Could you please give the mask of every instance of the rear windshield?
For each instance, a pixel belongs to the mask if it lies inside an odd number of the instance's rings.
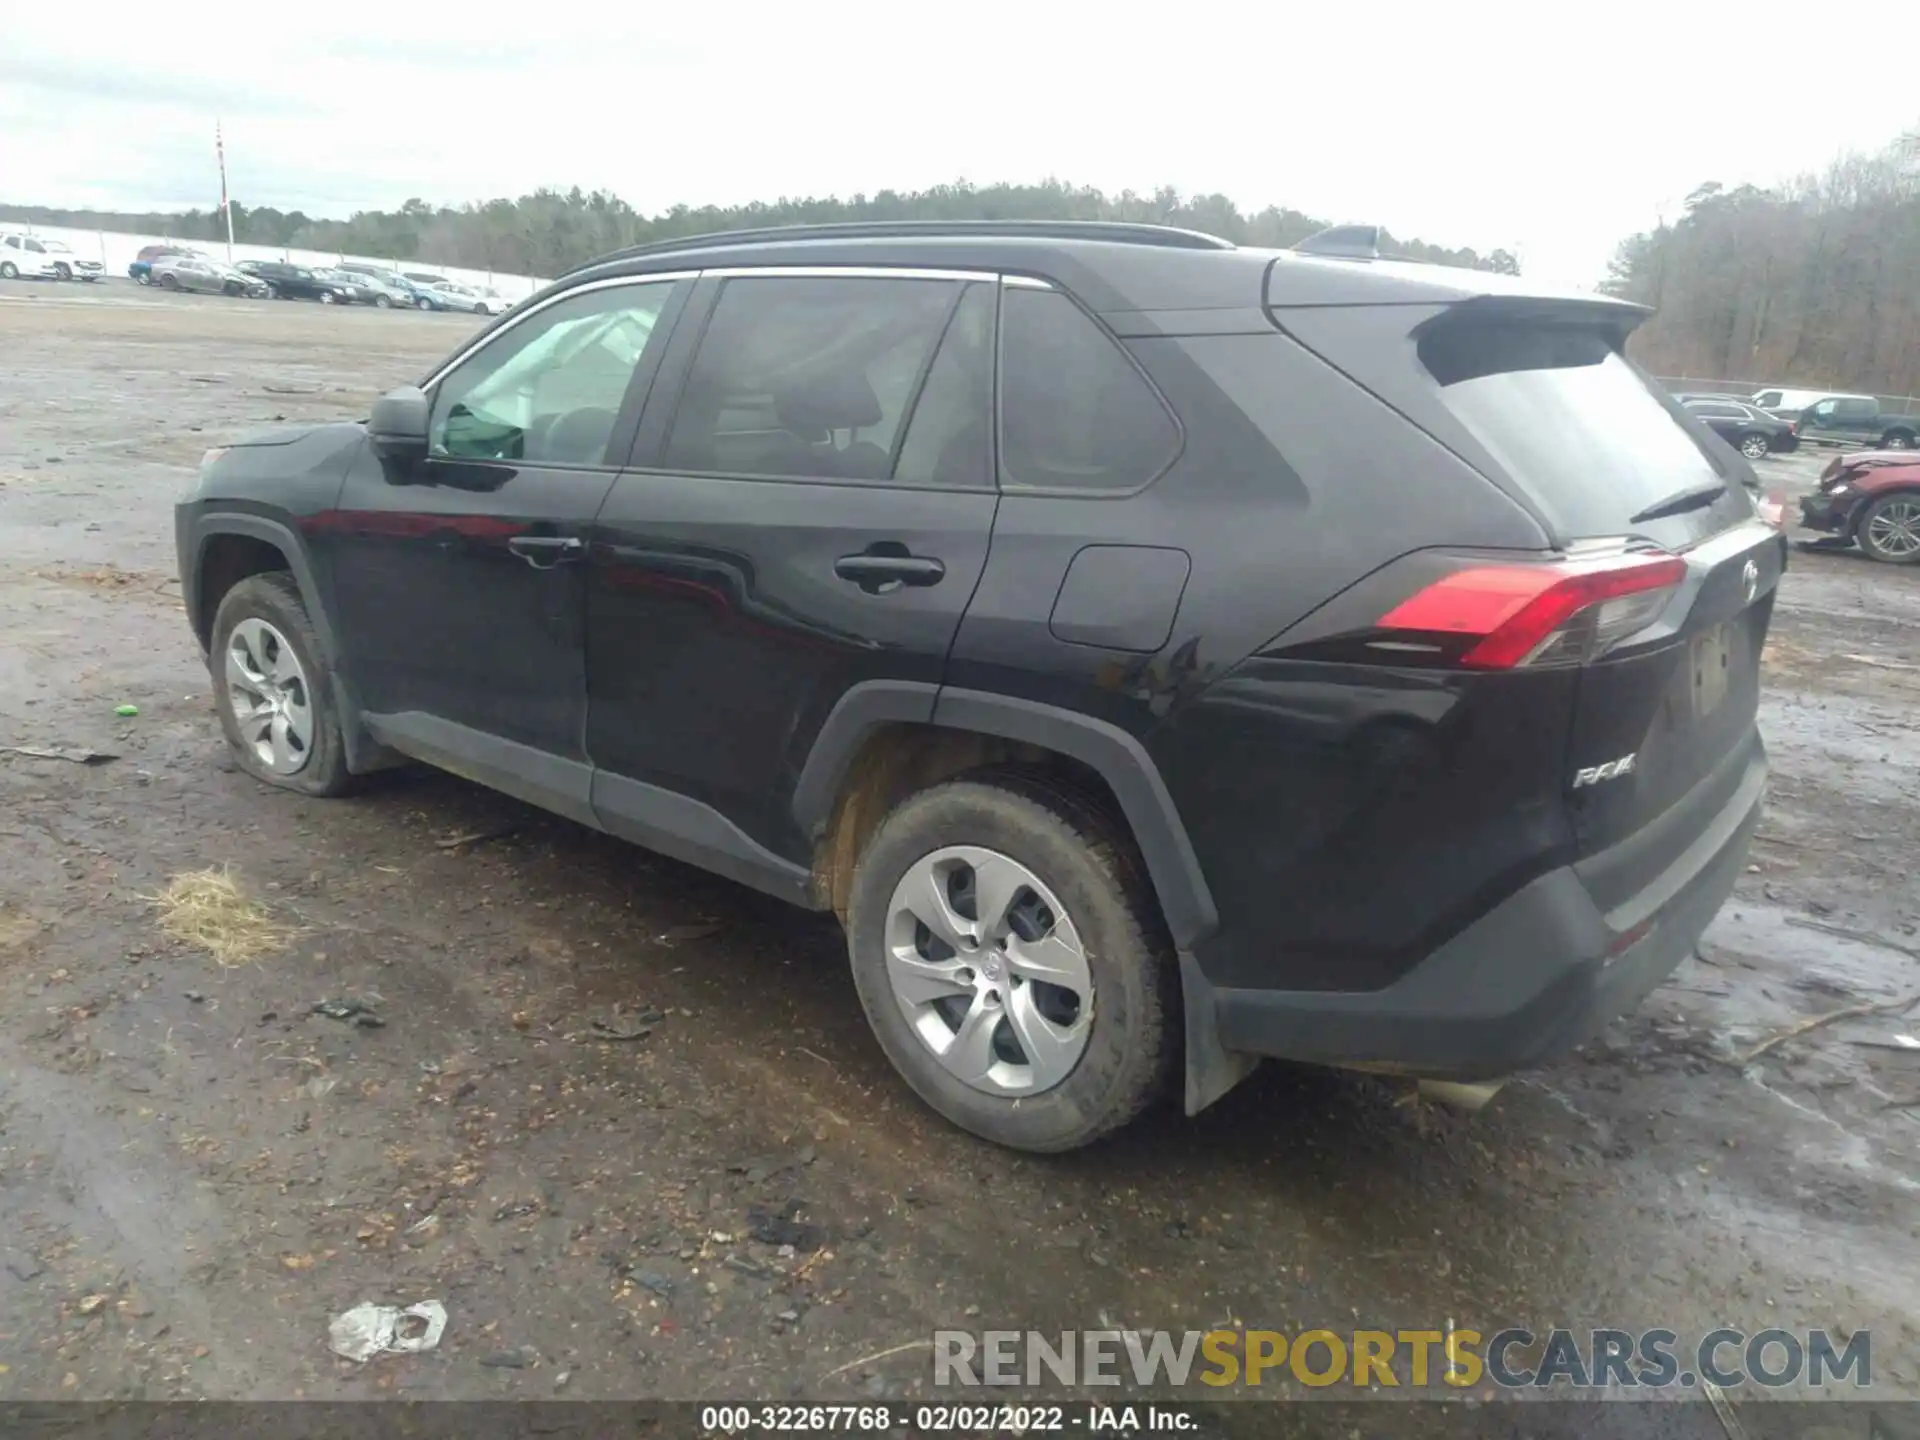
[[[1531,496],[1555,530],[1569,537],[1615,536],[1627,528],[1629,517],[1675,493],[1730,479],[1661,400],[1656,385],[1620,353],[1613,332],[1589,326],[1481,321],[1438,325],[1420,337],[1420,361],[1439,384],[1442,404]]]

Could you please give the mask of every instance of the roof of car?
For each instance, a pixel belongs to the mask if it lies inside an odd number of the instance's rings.
[[[1440,303],[1486,295],[1575,300],[1639,314],[1638,308],[1581,292],[1560,292],[1491,272],[1358,255],[1343,246],[1323,253],[1241,247],[1215,236],[1170,227],[1091,221],[971,221],[874,223],[783,227],[687,237],[616,251],[564,275],[555,284],[563,286],[622,275],[694,269],[803,265],[987,269],[1056,279],[1097,311],[1224,309],[1275,306],[1381,303]]]

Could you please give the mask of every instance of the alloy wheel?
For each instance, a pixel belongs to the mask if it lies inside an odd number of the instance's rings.
[[[1741,453],[1749,459],[1757,459],[1768,455],[1770,446],[1767,438],[1761,435],[1749,435],[1742,440],[1740,447]]]
[[[887,973],[893,995],[915,1036],[950,1074],[975,1090],[1000,1097],[1032,1097],[1065,1081],[1086,1051],[1093,1015],[1093,984],[1084,946],[1070,917],[1053,892],[1027,867],[999,852],[971,845],[940,848],[914,863],[897,883],[889,905],[885,936]]]
[[[1871,545],[1877,552],[1897,560],[1905,560],[1920,554],[1920,501],[1901,498],[1889,501],[1878,508],[1868,521],[1867,536]]]
[[[309,762],[314,735],[314,719],[309,682],[293,648],[281,631],[264,619],[249,617],[235,625],[227,640],[225,658],[226,699],[241,739],[261,765],[278,775],[295,774]]]

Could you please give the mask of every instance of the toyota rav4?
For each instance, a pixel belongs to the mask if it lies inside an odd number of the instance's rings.
[[[354,422],[263,433],[210,453],[176,524],[186,603],[238,761],[264,783],[321,796],[405,758],[428,762],[841,920],[859,997],[882,1050],[929,1106],[976,1134],[1028,1150],[1067,1150],[1116,1129],[1177,1080],[1191,1112],[1215,1100],[1263,1056],[1464,1082],[1552,1061],[1654,988],[1691,950],[1740,873],[1767,774],[1756,718],[1760,661],[1786,548],[1749,498],[1750,469],[1624,356],[1639,308],[1482,273],[1381,260],[1367,231],[1340,230],[1280,253],[1152,226],[997,224],[839,226],[710,236],[620,252],[561,279]]]

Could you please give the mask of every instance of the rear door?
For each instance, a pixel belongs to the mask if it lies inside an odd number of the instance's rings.
[[[695,294],[640,432],[634,467],[620,477],[594,528],[588,609],[589,747],[595,766],[594,805],[607,828],[674,852],[674,832],[720,820],[766,852],[803,864],[811,847],[792,819],[793,786],[829,713],[863,681],[925,688],[925,713],[985,559],[997,499],[990,472],[990,388],[995,286],[951,272],[710,272]]]

